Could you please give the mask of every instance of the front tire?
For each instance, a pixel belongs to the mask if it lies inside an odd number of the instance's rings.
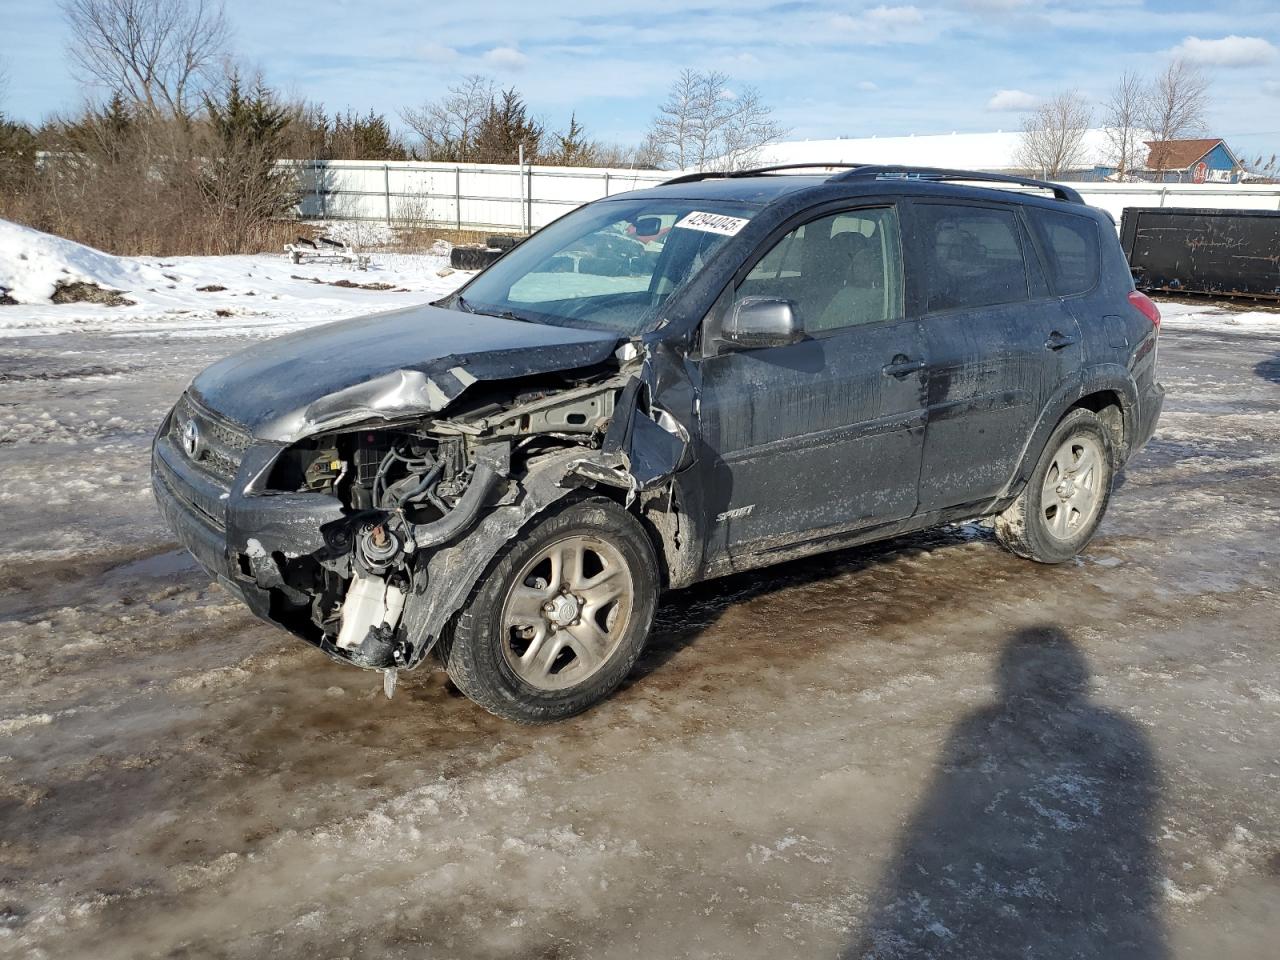
[[[613,502],[602,498],[565,502],[545,514],[500,553],[477,584],[459,616],[443,653],[450,680],[469,698],[493,714],[522,724],[548,723],[580,713],[606,698],[626,677],[640,654],[652,624],[659,590],[657,561],[649,538],[634,516]]]
[[[1043,452],[1022,493],[1006,510],[995,518],[995,534],[998,542],[1017,555],[1043,563],[1062,563],[1075,557],[1092,539],[1103,517],[1110,498],[1114,469],[1113,445],[1107,428],[1091,410],[1077,408],[1069,412],[1050,436]]]

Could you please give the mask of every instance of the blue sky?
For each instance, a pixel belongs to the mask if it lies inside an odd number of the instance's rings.
[[[1034,98],[1072,87],[1100,100],[1124,68],[1154,73],[1178,50],[1201,62],[1213,77],[1210,133],[1223,136],[1241,153],[1280,152],[1280,4],[1275,0],[1095,0],[927,0],[841,3],[818,0],[688,0],[446,3],[410,0],[227,0],[236,52],[278,88],[338,108],[375,109],[394,115],[401,106],[432,98],[461,73],[481,72],[522,90],[537,116],[560,128],[573,110],[595,138],[624,141],[638,140],[676,72],[685,66],[725,71],[738,83],[758,86],[795,139],[1015,129]],[[87,94],[71,75],[64,51],[66,33],[55,0],[0,0],[0,54],[10,79],[0,109],[29,121],[74,106]]]

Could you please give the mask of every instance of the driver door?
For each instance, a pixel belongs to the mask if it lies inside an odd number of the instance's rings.
[[[786,233],[726,292],[703,334],[701,430],[711,509],[707,562],[733,565],[735,557],[901,520],[915,513],[925,425],[925,368],[919,325],[904,310],[903,263],[898,214],[894,204],[843,210],[810,220]],[[797,343],[750,349],[716,341],[715,319],[746,295],[789,299],[804,325],[807,338]]]

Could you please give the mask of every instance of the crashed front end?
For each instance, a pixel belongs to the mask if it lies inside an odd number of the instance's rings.
[[[679,465],[687,450],[687,434],[668,417],[661,427],[644,404],[637,347],[626,343],[608,363],[587,370],[545,374],[471,388],[466,377],[420,406],[444,408],[378,417],[348,398],[332,409],[364,410],[364,421],[308,432],[293,441],[255,439],[247,429],[212,409],[192,386],[164,421],[153,443],[153,488],[167,523],[204,568],[259,616],[293,632],[338,660],[368,669],[391,670],[416,666],[431,648],[489,560],[529,518],[577,487],[605,485],[632,499]],[[633,471],[629,449],[635,438],[638,413],[644,458]],[[311,405],[313,415],[332,401]]]

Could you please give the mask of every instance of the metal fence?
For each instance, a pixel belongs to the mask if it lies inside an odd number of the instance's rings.
[[[444,164],[395,161],[379,163],[360,161],[307,161],[298,163],[303,194],[299,209],[304,218],[367,221],[484,231],[531,232],[578,205],[624,191],[652,186],[676,175],[667,171],[485,164]],[[1072,183],[1088,203],[1108,210],[1119,223],[1126,207],[1180,207],[1269,210],[1280,210],[1280,184]]]
[[[458,229],[531,232],[582,203],[630,190],[652,186],[674,175],[665,171],[482,164],[442,164],[409,162],[307,161],[298,163],[302,193],[300,212],[304,218],[338,220],[376,221]]]
[[[1187,207],[1207,209],[1280,210],[1280,184],[1106,183],[1072,183],[1088,204],[1108,210],[1119,225],[1126,207]]]

